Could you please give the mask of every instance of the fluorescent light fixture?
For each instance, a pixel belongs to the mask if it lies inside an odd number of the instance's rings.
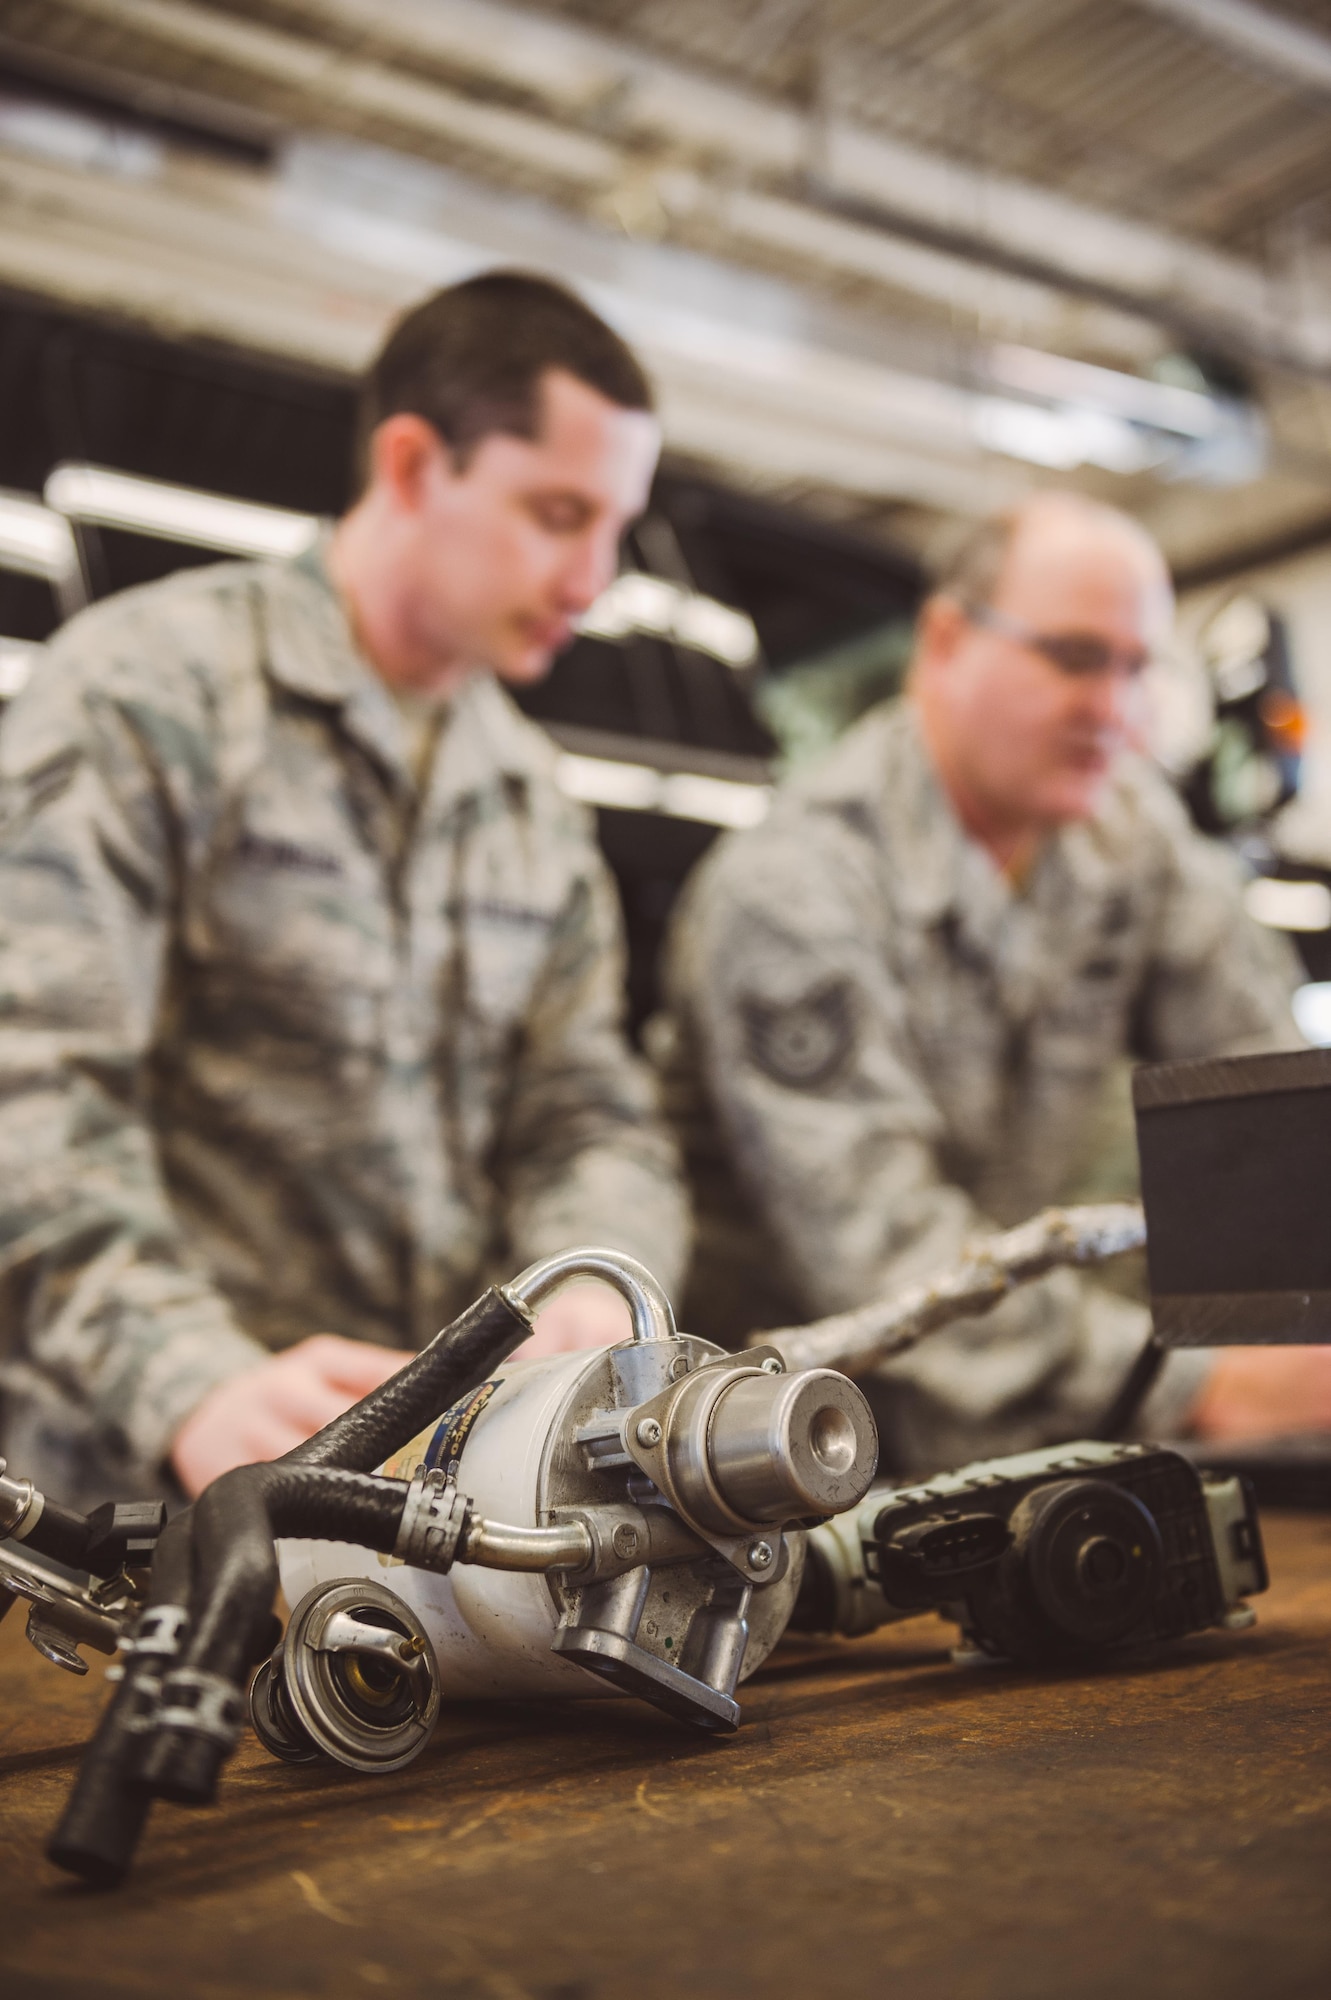
[[[0,491],[0,567],[57,582],[77,570],[77,553],[68,521],[35,499],[11,492]]]
[[[1310,982],[1296,989],[1292,1002],[1295,1019],[1301,1033],[1310,1044],[1317,1047],[1331,1047],[1331,982]]]
[[[700,774],[682,772],[668,775],[663,779],[661,809],[672,817],[735,829],[755,826],[765,820],[770,806],[770,787],[740,783]]]
[[[160,142],[124,123],[6,94],[0,95],[0,146],[68,166],[143,180],[160,174],[165,164],[165,149]]]
[[[566,795],[585,804],[619,810],[657,812],[670,817],[732,829],[754,826],[765,817],[770,805],[771,787],[686,772],[665,773],[646,765],[564,752],[557,758],[556,780]]]
[[[1212,437],[1222,423],[1222,412],[1213,398],[1201,391],[1157,382],[1136,375],[1013,344],[997,344],[988,352],[989,373],[1001,385],[1055,403],[1095,410],[1134,423],[1196,439]]]
[[[1248,914],[1267,927],[1293,932],[1314,933],[1331,929],[1331,888],[1317,880],[1290,881],[1272,877],[1258,877],[1248,884],[1243,895]]]
[[[556,776],[558,784],[567,796],[587,804],[621,810],[640,811],[660,810],[662,773],[648,766],[563,752],[557,760]]]
[[[737,669],[750,665],[757,657],[760,643],[752,618],[709,597],[661,578],[638,572],[624,572],[603,592],[578,624],[583,635],[612,641],[637,633],[660,637],[708,654]]]
[[[1155,464],[1167,455],[1168,447],[1118,417],[1085,407],[1050,407],[999,397],[977,397],[972,405],[971,426],[975,441],[988,449],[1064,472],[1086,464],[1123,474],[1132,474]]]
[[[0,636],[0,700],[11,700],[27,684],[42,648],[36,643]]]
[[[1219,486],[1240,484],[1260,476],[1270,455],[1267,428],[1259,410],[1247,403],[1013,344],[1000,343],[988,350],[987,369],[992,382],[1038,401],[1023,403],[1003,397],[981,397],[973,425],[977,441],[999,451],[1064,471],[1088,463],[1123,475],[1152,469],[1162,478]]]
[[[252,503],[90,465],[66,463],[54,469],[43,491],[47,506],[71,520],[125,530],[236,556],[288,558],[299,554],[313,542],[320,528],[317,516]]]

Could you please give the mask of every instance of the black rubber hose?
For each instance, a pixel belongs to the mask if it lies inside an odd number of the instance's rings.
[[[98,1887],[116,1887],[127,1872],[150,1809],[150,1795],[134,1780],[140,1740],[138,1725],[155,1704],[163,1668],[172,1663],[159,1655],[139,1656],[129,1653],[124,1676],[103,1713],[96,1732],[83,1757],[66,1809],[46,1849],[51,1862]],[[189,1603],[192,1568],[191,1524],[188,1510],[171,1521],[158,1542],[146,1600],[135,1629],[141,1628],[148,1612]]]
[[[209,1506],[201,1546],[207,1551],[194,1576],[195,1507],[177,1516],[162,1536],[153,1566],[148,1605],[187,1604],[207,1637],[188,1646],[188,1661],[215,1653],[232,1664],[226,1678],[239,1683],[248,1667],[268,1650],[266,1635],[277,1578],[273,1534],[335,1535],[341,1531],[324,1509],[325,1488],[265,1486],[261,1506],[249,1489],[227,1486],[226,1501],[241,1511],[230,1522],[220,1500]],[[86,1754],[67,1810],[47,1851],[57,1864],[107,1887],[123,1879],[141,1832],[152,1790],[195,1800],[211,1799],[227,1747],[183,1732],[141,1732],[137,1726],[155,1704],[163,1669],[186,1661],[136,1660],[134,1656]],[[530,1333],[530,1316],[493,1287],[382,1386],[273,1466],[240,1469],[272,1482],[280,1467],[370,1472],[483,1379]],[[391,1549],[406,1488],[397,1497],[392,1540],[381,1543],[377,1500],[363,1513],[341,1488],[348,1509],[346,1538]],[[232,1638],[226,1637],[229,1605],[237,1616]],[[234,1533],[238,1544],[234,1562],[226,1547]],[[238,1473],[212,1486],[203,1501]]]
[[[409,1484],[331,1468],[277,1464],[240,1467],[214,1481],[195,1505],[193,1537],[195,1569],[188,1640],[172,1671],[215,1676],[238,1691],[250,1670],[268,1654],[273,1642],[271,1607],[279,1580],[274,1540],[284,1535],[343,1540],[390,1554],[396,1542]],[[137,1775],[147,1790],[182,1804],[210,1803],[230,1746],[219,1737],[184,1727],[159,1728],[146,1732]],[[171,1704],[170,1680],[163,1688],[163,1704]]]
[[[369,1473],[481,1381],[531,1333],[531,1318],[493,1286],[394,1376],[285,1457],[280,1463],[335,1467]]]
[[[195,1505],[194,1543],[196,1572],[189,1638],[181,1664],[238,1680],[255,1663],[254,1643],[261,1635],[279,1583],[274,1541],[283,1536],[339,1540],[391,1554],[408,1492],[407,1482],[329,1468],[277,1464],[238,1468],[215,1481]]]

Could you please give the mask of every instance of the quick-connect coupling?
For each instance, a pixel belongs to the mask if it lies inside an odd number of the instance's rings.
[[[878,1441],[873,1416],[862,1393],[844,1375],[822,1369],[786,1374],[752,1366],[715,1364],[696,1371],[665,1396],[654,1400],[629,1423],[634,1455],[684,1518],[713,1535],[731,1535],[778,1522],[821,1520],[855,1505],[868,1489],[876,1468]]]
[[[878,1438],[871,1410],[861,1391],[847,1377],[821,1368],[789,1375],[746,1374],[733,1381],[716,1401],[707,1429],[707,1461],[717,1489],[728,1506],[747,1522],[830,1516],[854,1505],[868,1488],[877,1466]]]

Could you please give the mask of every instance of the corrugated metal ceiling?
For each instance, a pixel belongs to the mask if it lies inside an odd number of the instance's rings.
[[[1331,242],[1331,98],[1283,82],[1127,0],[810,0],[534,0],[542,10],[624,34],[649,47],[832,115],[846,115],[887,132],[1222,244],[1261,254],[1270,230],[1286,230],[1293,213]],[[1286,0],[1279,13],[1331,33],[1329,0]]]
[[[1003,449],[923,434],[863,399],[879,430],[829,417],[826,397],[863,367],[937,375],[950,398],[991,390],[993,343],[1007,341],[1149,375],[1176,348],[1203,353],[1259,398],[1271,436],[1269,473],[1214,495],[1183,478],[1081,469],[1080,482],[1138,504],[1184,556],[1326,512],[1331,470],[1331,0],[1289,0],[1265,14],[1328,36],[1322,89],[1218,42],[1168,12],[1199,0],[516,0],[525,13],[469,0],[3,0],[0,63],[148,118],[250,141],[222,163],[168,137],[155,175],[109,177],[103,165],[0,147],[0,279],[335,366],[358,366],[384,317],[435,272],[428,241],[466,234],[469,190],[505,211],[491,253],[529,257],[508,222],[557,260],[577,250],[589,276],[640,289],[649,335],[708,286],[707,310],[734,328],[710,350],[660,358],[681,447],[772,486],[805,480],[823,505],[984,507],[994,482],[1030,476]],[[746,360],[755,331],[792,345],[790,385],[769,382]],[[438,186],[412,183],[410,162],[431,162]],[[365,140],[397,159],[397,178],[379,170]],[[405,240],[415,227],[426,251],[419,269]],[[774,458],[780,415],[792,428]]]

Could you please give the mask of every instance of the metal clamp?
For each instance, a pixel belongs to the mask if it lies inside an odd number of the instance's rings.
[[[184,1605],[164,1604],[148,1608],[142,1613],[132,1637],[121,1641],[120,1650],[131,1656],[170,1658],[178,1652],[181,1634],[188,1618],[188,1610]]]
[[[162,1684],[161,1701],[149,1724],[153,1731],[180,1730],[208,1737],[231,1749],[240,1735],[243,1711],[242,1699],[236,1687],[223,1676],[202,1670],[182,1668],[170,1674]]]
[[[419,1469],[411,1480],[392,1554],[408,1565],[446,1574],[453,1564],[470,1515],[471,1501],[447,1480],[441,1468]]]

